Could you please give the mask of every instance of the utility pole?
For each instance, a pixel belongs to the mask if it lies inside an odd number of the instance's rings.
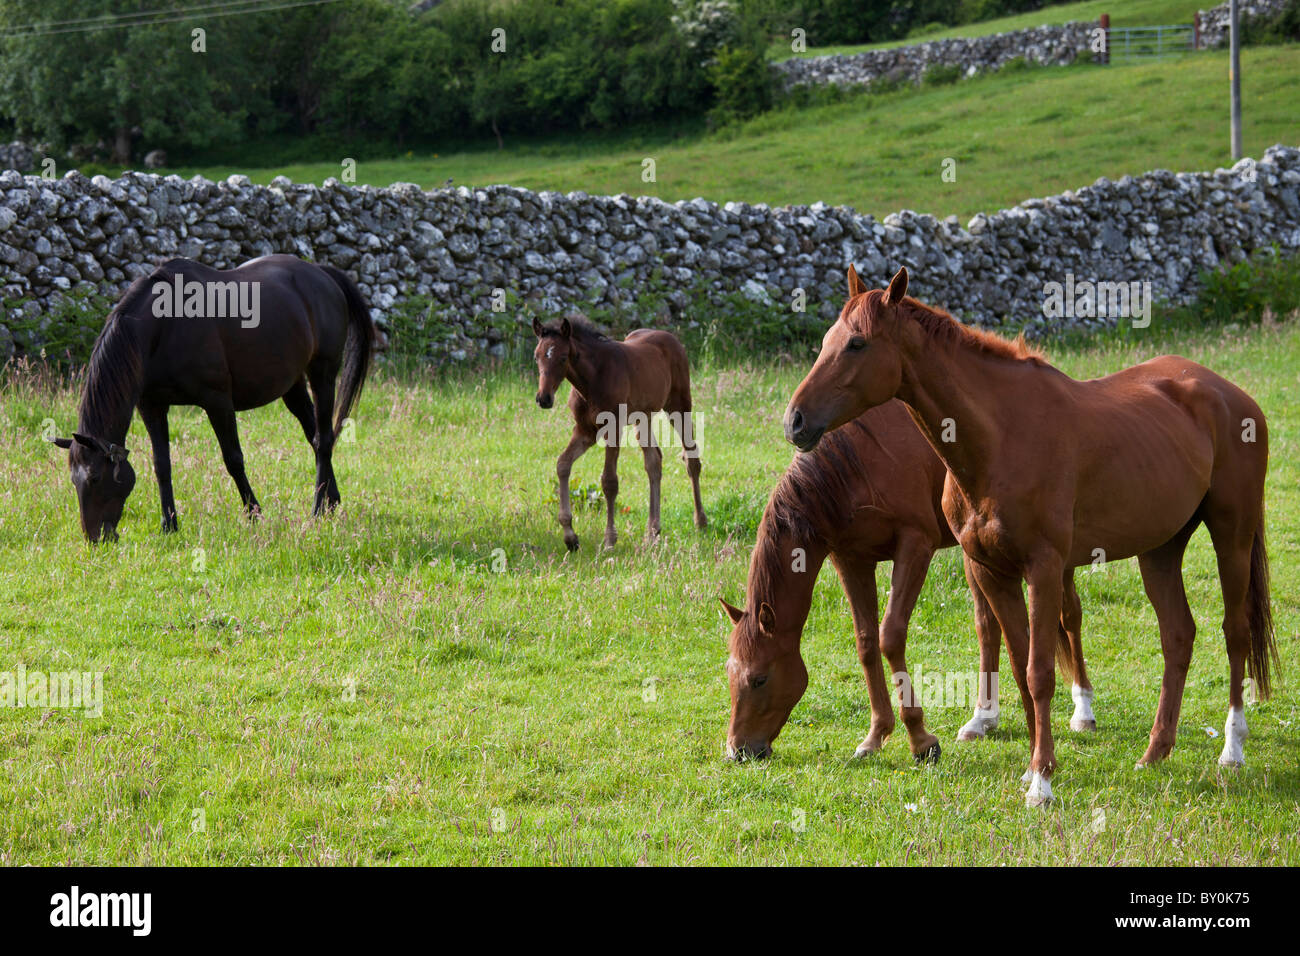
[[[1241,94],[1240,79],[1240,49],[1239,4],[1238,0],[1230,0],[1230,73],[1231,95],[1231,149],[1233,161],[1239,160],[1242,156]]]

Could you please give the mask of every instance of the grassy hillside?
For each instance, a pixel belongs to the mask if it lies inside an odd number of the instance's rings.
[[[913,44],[936,39],[983,36],[1045,25],[1057,25],[1073,21],[1097,21],[1103,13],[1109,13],[1112,27],[1190,24],[1197,11],[1217,5],[1209,0],[1087,0],[1076,3],[1050,6],[1037,10],[977,23],[953,27],[901,40],[873,44],[817,47],[798,54],[792,53],[787,42],[774,44],[769,54],[774,60],[796,56],[814,56],[835,53],[851,53]]]
[[[952,738],[970,715],[965,706],[926,707],[927,722],[944,743],[938,767],[917,769],[901,732],[872,760],[850,759],[868,721],[846,602],[829,567],[822,572],[803,646],[811,683],[769,762],[734,766],[721,758],[729,705],[724,669],[726,631],[717,595],[740,601],[759,511],[791,452],[780,435],[780,414],[805,365],[700,367],[695,376],[709,530],[691,528],[687,475],[675,456],[665,456],[662,542],[644,545],[645,483],[635,448],[623,453],[618,549],[595,552],[602,514],[584,508],[574,522],[585,548],[567,556],[554,517],[554,460],[570,431],[562,408],[543,413],[531,401],[536,380],[521,368],[421,382],[379,375],[357,409],[355,439],[335,457],[345,507],[333,520],[310,521],[312,462],[296,421],[279,405],[240,415],[245,458],[266,516],[252,528],[243,519],[209,424],[194,408],[173,410],[171,430],[181,533],[159,535],[156,489],[139,420],[127,440],[140,476],[115,545],[90,549],[81,541],[65,457],[41,439],[44,418],[71,430],[76,394],[18,376],[0,394],[0,669],[103,671],[103,713],[0,707],[0,865],[377,863],[1292,864],[1300,863],[1294,825],[1300,798],[1300,533],[1300,325],[1110,344],[1052,356],[1073,375],[1096,376],[1170,350],[1206,363],[1255,394],[1270,418],[1269,527],[1278,642],[1284,665],[1274,700],[1250,707],[1245,769],[1232,773],[1217,767],[1229,683],[1213,554],[1203,530],[1191,542],[1185,574],[1198,634],[1173,758],[1137,773],[1157,699],[1161,669],[1157,626],[1133,560],[1078,575],[1099,732],[1070,734],[1068,692],[1058,688],[1057,803],[1047,812],[1025,810],[1020,780],[1030,749],[1011,679],[1002,682],[1003,726],[984,742],[959,746]],[[977,653],[959,557],[952,549],[938,556],[912,621],[909,666],[932,675],[973,669]],[[601,457],[592,451],[574,469],[575,488],[597,483]]]
[[[450,178],[460,185],[507,183],[528,188],[657,195],[669,201],[697,197],[778,204],[829,202],[881,215],[903,208],[961,218],[1092,183],[1099,176],[1119,177],[1161,167],[1190,172],[1229,164],[1227,52],[1211,52],[1137,66],[1053,68],[1006,72],[944,87],[913,89],[807,109],[778,111],[716,134],[566,140],[444,155],[414,155],[392,160],[359,162],[358,181],[378,186],[406,180],[433,189]],[[1244,144],[1248,155],[1257,155],[1274,142],[1300,143],[1300,119],[1294,97],[1294,78],[1300,74],[1300,46],[1252,48],[1243,53]],[[264,184],[280,173],[302,182],[341,175],[340,156],[313,163],[264,170],[223,166],[181,169],[218,179],[239,171]],[[948,156],[957,160],[957,182],[943,183],[940,165]],[[642,182],[642,162],[648,157],[656,160],[657,182]]]

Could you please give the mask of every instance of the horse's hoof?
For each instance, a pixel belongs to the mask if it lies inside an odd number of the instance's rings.
[[[1051,803],[1053,799],[1053,794],[1048,778],[1039,773],[1033,773],[1026,796],[1026,806],[1035,808],[1044,807]]]
[[[606,538],[603,543],[603,550],[612,550],[615,548],[617,541],[617,536],[610,538]]]
[[[708,528],[708,522],[706,517],[702,515],[696,517],[695,522],[696,529],[702,530]]]
[[[882,749],[883,744],[864,741],[855,749],[853,757],[856,759],[863,759],[871,756],[878,752]]]
[[[1069,726],[1071,731],[1078,732],[1097,732],[1097,723],[1095,719],[1072,719]]]
[[[939,762],[941,754],[941,749],[940,745],[937,741],[924,751],[914,755],[914,759],[917,765],[925,765],[923,764],[935,765]]]
[[[569,552],[576,552],[579,547],[579,541],[577,535],[566,535],[564,539],[565,546]]]
[[[960,728],[956,739],[960,742],[968,742],[984,739],[988,732],[997,729],[998,721],[997,717],[974,717]]]

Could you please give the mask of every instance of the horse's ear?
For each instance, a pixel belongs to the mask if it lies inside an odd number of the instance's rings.
[[[743,610],[730,604],[724,599],[719,597],[720,602],[734,625],[738,623],[744,614]]]
[[[73,438],[77,443],[91,449],[104,453],[108,453],[102,442],[92,436],[88,436],[78,433],[74,433]]]
[[[865,285],[859,277],[853,264],[850,264],[848,271],[848,289],[850,299],[868,291]]]
[[[73,439],[69,438],[60,438],[56,437],[48,440],[61,449],[69,449],[73,443]]]
[[[543,337],[545,331],[543,325],[537,317],[533,317],[532,322],[532,330],[539,339]]]
[[[767,603],[763,602],[760,606],[758,614],[758,621],[761,631],[769,635],[773,633],[775,629],[775,616],[773,608]]]
[[[886,304],[893,306],[898,305],[903,299],[906,294],[908,283],[908,273],[905,267],[901,267],[890,282],[885,298]]]
[[[560,330],[560,334],[562,338],[569,339],[572,333],[572,327],[567,317],[562,319]]]

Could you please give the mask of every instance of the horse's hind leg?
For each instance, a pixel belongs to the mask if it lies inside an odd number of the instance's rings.
[[[256,517],[260,512],[260,508],[246,476],[243,457],[238,436],[236,416],[233,406],[227,403],[205,408],[219,443],[226,468],[234,480],[241,497],[245,511],[250,518]]]
[[[162,515],[162,529],[164,533],[178,531],[178,522],[173,493],[167,414],[169,407],[164,405],[156,406],[142,401],[138,407],[150,438],[155,472],[158,483]]]
[[[638,440],[641,444],[649,486],[649,514],[647,528],[647,537],[652,539],[658,537],[661,531],[660,509],[662,465],[663,455],[655,440],[652,424],[648,420],[637,425]]]
[[[1243,744],[1248,732],[1245,716],[1243,688],[1247,682],[1247,667],[1251,650],[1250,624],[1248,607],[1254,527],[1238,527],[1230,520],[1207,518],[1207,524],[1216,552],[1224,606],[1223,628],[1230,668],[1230,706],[1224,728],[1224,745],[1218,762],[1224,766],[1241,766],[1244,762]]]
[[[605,549],[612,549],[618,540],[615,526],[616,500],[619,488],[617,473],[617,464],[620,448],[619,440],[605,446],[605,464],[602,476],[602,491],[606,500],[607,520],[604,544]]]
[[[568,551],[576,551],[579,546],[579,540],[572,526],[572,513],[570,495],[570,478],[573,462],[595,444],[595,434],[581,424],[577,424],[568,444],[557,460],[556,469],[559,487],[559,505],[558,520],[564,532],[564,540]]]
[[[694,521],[697,528],[702,529],[707,527],[707,519],[703,509],[700,488],[700,476],[702,468],[699,449],[694,432],[694,423],[689,400],[686,400],[683,407],[667,407],[668,416],[682,443],[682,459],[686,465],[693,491]]]
[[[933,550],[929,543],[914,533],[900,535],[901,540],[895,554],[891,576],[891,589],[881,627],[881,648],[892,669],[893,677],[901,686],[900,716],[908,732],[910,748],[917,762],[937,762],[940,755],[939,739],[927,730],[924,723],[923,700],[917,700],[916,689],[908,678],[905,651],[908,625],[932,558]]]
[[[1001,630],[993,610],[974,579],[967,559],[964,563],[968,586],[974,605],[974,620],[980,652],[980,669],[978,677],[977,698],[971,720],[960,728],[957,735],[957,741],[970,741],[982,739],[991,731],[998,727],[999,719],[998,677],[1000,666],[1000,652]]]
[[[1074,569],[1067,569],[1063,577],[1062,618],[1061,625],[1066,637],[1072,681],[1071,695],[1074,703],[1074,710],[1069,726],[1072,731],[1089,732],[1097,730],[1097,723],[1092,709],[1093,689],[1087,676],[1081,639],[1082,609],[1074,581]]]
[[[327,366],[317,361],[308,370],[308,376],[315,399],[315,430],[316,474],[313,516],[318,516],[327,510],[333,510],[341,500],[332,466],[332,451],[336,440],[332,421],[335,398],[335,386],[338,368],[337,364]]]
[[[1163,760],[1173,749],[1187,673],[1190,664],[1196,628],[1186,597],[1182,573],[1182,562],[1188,540],[1199,522],[1193,519],[1174,538],[1157,548],[1138,557],[1145,590],[1158,619],[1164,666],[1161,691],[1148,747],[1137,766],[1141,767]]]
[[[282,401],[299,422],[307,440],[315,449],[316,444],[317,426],[314,407],[308,389],[306,380],[301,378],[283,397]]]

